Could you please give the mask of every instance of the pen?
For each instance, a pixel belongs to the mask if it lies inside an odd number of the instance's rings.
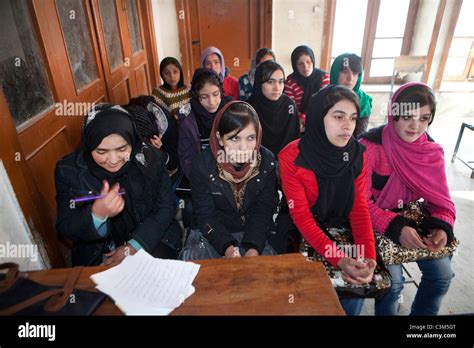
[[[76,203],[89,201],[99,199],[104,197],[107,195],[91,195],[89,196],[85,196],[73,199],[74,202]],[[124,195],[125,193],[124,191],[120,191],[119,193],[118,191],[118,195]]]

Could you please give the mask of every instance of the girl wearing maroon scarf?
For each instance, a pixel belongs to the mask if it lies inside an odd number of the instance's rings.
[[[210,146],[199,154],[193,162],[190,179],[195,220],[180,256],[182,260],[192,260],[224,257],[233,258],[275,254],[274,250],[267,243],[268,238],[275,230],[273,215],[276,210],[278,198],[276,188],[276,161],[271,151],[261,146],[262,130],[256,111],[247,102],[233,101],[225,105],[218,113],[214,121],[210,135]]]
[[[435,97],[430,87],[421,83],[407,83],[399,88],[391,98],[388,111],[388,123],[364,134],[360,142],[366,146],[367,158],[367,195],[372,222],[376,232],[384,234],[398,244],[410,248],[424,248],[434,251],[438,251],[454,239],[453,228],[455,217],[455,208],[450,196],[445,173],[443,149],[429,137],[426,130],[433,120],[435,113]],[[411,315],[437,315],[442,299],[447,292],[453,275],[450,264],[450,256],[441,259],[417,261],[422,274],[421,282],[411,309]],[[400,304],[399,299],[403,286],[402,264],[388,265],[392,278],[392,288],[383,298],[376,300],[375,311],[376,315],[397,315]],[[425,222],[432,233],[426,237],[420,237],[415,229],[415,222],[392,211],[403,204],[423,198],[430,215]]]

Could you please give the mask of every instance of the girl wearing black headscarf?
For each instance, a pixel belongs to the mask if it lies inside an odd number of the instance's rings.
[[[306,109],[311,96],[322,88],[329,84],[329,76],[326,72],[315,67],[315,56],[313,50],[307,46],[303,45],[295,48],[291,55],[291,60],[293,71],[293,73],[289,75],[285,83],[284,93],[294,100],[298,109],[302,131],[304,129],[306,114]]]
[[[202,68],[198,68],[195,72],[191,84],[191,90],[192,98],[190,103],[184,106],[179,110],[178,117],[179,124],[178,129],[179,138],[178,143],[178,151],[180,166],[186,178],[190,178],[192,162],[201,151],[209,146],[210,133],[215,117],[225,104],[232,100],[232,98],[224,95],[223,85],[219,77],[213,70]]]
[[[142,145],[137,133],[132,117],[126,110],[117,105],[99,104],[91,109],[86,116],[83,132],[83,148],[58,161],[55,172],[57,209],[56,228],[61,235],[73,241],[72,258],[72,265],[97,265],[101,263],[116,264],[122,261],[124,257],[143,248],[154,256],[163,257],[172,257],[180,247],[181,233],[178,224],[174,221],[175,209],[175,202],[163,154],[154,148]],[[85,197],[90,198],[83,201],[76,199]]]
[[[282,67],[277,63],[273,61],[265,61],[258,66],[256,71],[253,92],[248,102],[252,105],[257,112],[262,127],[263,133],[262,145],[269,149],[276,156],[284,146],[295,139],[299,138],[300,132],[296,106],[293,100],[283,93],[285,75]]]
[[[283,190],[290,208],[290,214],[299,230],[310,245],[332,265],[341,269],[346,282],[359,284],[369,282],[372,278],[375,267],[375,242],[365,192],[366,185],[363,146],[353,139],[353,134],[359,114],[359,106],[356,94],[345,86],[332,85],[323,89],[309,100],[306,131],[302,138],[289,144],[279,153],[279,167]],[[351,229],[358,254],[355,259],[350,257],[340,250],[321,230],[327,227],[336,228],[346,227]],[[341,303],[347,314],[354,315],[359,314],[363,304],[363,299],[341,299]],[[360,257],[366,261],[358,261]]]

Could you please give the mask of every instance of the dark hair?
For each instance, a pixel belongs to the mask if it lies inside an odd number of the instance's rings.
[[[191,94],[193,98],[198,99],[199,95],[198,96],[198,91],[202,89],[207,82],[220,88],[221,96],[224,96],[223,86],[218,75],[212,70],[204,68],[199,68],[195,70],[191,83]]]
[[[433,92],[429,87],[421,85],[415,85],[407,88],[400,93],[396,99],[392,104],[392,109],[394,105],[416,105],[421,108],[427,105],[430,106],[432,118],[429,124],[430,126],[433,121],[436,110],[436,98]],[[400,116],[401,115],[394,115],[394,121],[398,121]]]
[[[270,79],[272,75],[275,71],[280,70],[283,72],[283,78],[285,78],[285,75],[283,67],[279,64],[273,61],[267,61],[263,67],[262,66],[261,78],[261,82],[262,84],[270,80]]]
[[[359,99],[356,93],[352,90],[342,85],[330,85],[324,88],[330,88],[326,95],[325,101],[326,107],[324,110],[324,117],[330,109],[337,103],[342,100],[348,100],[353,102],[357,109],[358,119],[360,119],[360,106]]]
[[[361,73],[362,71],[362,61],[360,57],[355,54],[351,54],[346,57],[348,60],[349,66],[352,71],[353,72],[357,74]],[[344,63],[344,58],[341,64],[341,70],[345,67],[344,65],[345,61]]]
[[[148,104],[151,102],[155,103],[156,102],[153,96],[142,95],[137,97],[130,100],[129,104],[123,106],[131,115],[133,117],[134,121],[138,134],[142,141],[150,145],[150,139],[154,136],[160,134],[156,122],[154,115],[147,108]]]
[[[255,127],[257,134],[259,130],[259,121],[258,116],[256,112],[252,106],[246,102],[241,101],[233,104],[229,106],[227,110],[224,112],[221,118],[217,129],[221,136],[232,132],[236,132],[235,135],[239,134],[248,124],[253,123]]]
[[[257,50],[255,61],[256,65],[258,65],[261,61],[262,58],[267,55],[271,55],[272,56],[274,61],[276,60],[274,52],[271,49],[267,48],[259,48],[261,49]]]
[[[184,87],[184,80],[183,71],[181,65],[177,59],[173,57],[166,57],[161,61],[160,66],[160,76],[162,77],[163,81],[163,86],[167,89],[171,90],[171,86],[165,81],[163,73],[164,69],[169,65],[173,65],[177,67],[180,73],[180,78],[178,83],[177,88],[181,88]]]

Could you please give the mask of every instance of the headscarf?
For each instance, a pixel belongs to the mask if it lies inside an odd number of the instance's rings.
[[[372,113],[372,97],[367,94],[363,91],[360,88],[363,78],[363,68],[361,63],[360,71],[358,75],[358,79],[354,87],[353,86],[353,91],[357,94],[359,98],[360,106],[361,111],[360,118],[369,117]],[[338,84],[339,75],[343,68],[344,59],[356,54],[345,53],[338,56],[334,61],[331,67],[330,74],[330,84]]]
[[[255,79],[255,74],[257,67],[260,62],[257,63],[257,57],[259,56],[260,52],[264,51],[267,52],[266,54],[261,57],[261,60],[264,56],[269,54],[273,56],[273,60],[275,60],[273,52],[270,49],[266,48],[262,48],[258,49],[251,61],[251,67],[247,74],[249,82],[253,87]]]
[[[205,61],[208,56],[216,53],[220,60],[221,66],[221,70],[219,74],[219,77],[222,83],[226,75],[226,69],[224,57],[221,51],[218,48],[211,46],[203,50],[201,56],[200,61],[202,68],[205,68]]]
[[[299,85],[303,88],[304,92],[300,107],[298,111],[300,112],[305,112],[309,101],[312,95],[320,90],[322,86],[322,81],[323,77],[326,72],[315,67],[315,58],[313,50],[307,46],[303,45],[295,48],[291,55],[291,60],[293,72],[289,77],[295,79]],[[309,56],[313,64],[313,71],[310,76],[306,77],[300,74],[297,67],[297,61],[303,53]]]
[[[176,58],[172,57],[166,57],[161,61],[160,66],[160,76],[162,77],[163,83],[163,87],[168,90],[172,90],[171,86],[166,82],[163,76],[163,72],[166,67],[171,64],[175,66],[179,69],[180,74],[180,78],[178,84],[177,83],[177,88],[181,88],[185,86],[184,83],[184,77],[182,67],[178,60]]]
[[[430,204],[447,209],[455,216],[455,208],[450,196],[446,176],[444,158],[444,151],[440,145],[429,140],[426,131],[413,143],[406,142],[399,137],[394,128],[394,116],[393,111],[397,106],[397,99],[403,91],[416,86],[421,86],[433,93],[430,87],[422,83],[414,82],[402,85],[392,96],[388,107],[388,123],[382,130],[382,143],[386,155],[394,171],[389,178],[376,202],[377,206],[386,209],[392,209],[398,206],[399,199],[405,202],[416,200],[421,197]]]
[[[354,201],[354,181],[361,171],[363,164],[363,146],[352,137],[345,147],[337,147],[330,142],[326,134],[324,123],[324,118],[329,110],[333,105],[329,104],[328,94],[343,90],[350,91],[347,87],[336,85],[329,85],[313,96],[309,102],[307,115],[306,130],[299,143],[299,154],[295,162],[296,165],[313,171],[316,177],[319,194],[315,205],[311,210],[316,216],[318,223],[327,224],[333,226],[347,222]],[[359,106],[355,105],[358,113],[359,113]]]
[[[276,156],[280,150],[290,142],[298,138],[300,133],[296,107],[293,101],[287,95],[283,93],[277,101],[270,100],[263,95],[262,90],[262,74],[265,68],[271,68],[275,71],[281,70],[284,76],[284,69],[277,63],[273,61],[265,61],[260,64],[256,70],[255,81],[253,88],[253,92],[248,102],[256,110],[262,125],[263,133],[262,143],[267,148]]]
[[[167,111],[162,109],[159,105],[157,105],[153,96],[140,96],[130,100],[129,104],[123,106],[131,115],[133,117],[137,130],[142,142],[150,144],[150,139],[156,136],[162,137],[166,132],[168,128],[168,122]]]
[[[198,128],[202,138],[208,139],[209,137],[214,120],[217,114],[222,108],[225,104],[229,102],[232,98],[228,96],[224,96],[223,91],[222,84],[217,74],[213,70],[204,68],[198,68],[195,72],[191,84],[192,98],[190,102],[193,112],[197,122]],[[221,102],[216,112],[211,113],[204,108],[200,103],[196,83],[197,80],[203,78],[204,75],[211,76],[215,76],[216,80],[219,81],[219,88],[221,92]]]
[[[132,200],[133,195],[131,182],[132,178],[128,175],[131,169],[135,165],[134,158],[139,150],[141,143],[131,116],[125,109],[118,105],[113,105],[105,104],[99,104],[90,109],[86,117],[83,130],[83,153],[88,169],[94,177],[101,181],[107,180],[110,186],[119,183],[120,189],[124,191],[125,206],[122,212],[110,219],[112,228],[111,233],[115,244],[118,245],[125,243],[128,239],[128,235],[135,227],[137,223],[134,218]],[[100,166],[92,157],[91,152],[99,146],[103,139],[112,134],[118,134],[122,136],[132,148],[132,152],[128,161],[116,172],[110,172]]]
[[[214,121],[213,126],[211,131],[210,142],[210,147],[213,154],[219,166],[233,177],[233,181],[238,184],[247,176],[249,172],[252,168],[252,163],[246,163],[241,166],[238,171],[229,161],[226,161],[225,157],[220,154],[221,151],[225,151],[220,145],[217,136],[220,121],[225,112],[234,104],[242,103],[248,105],[248,107],[252,109],[251,105],[245,102],[241,101],[230,101],[219,111]],[[259,121],[258,125],[255,151],[259,154],[262,140],[262,128]],[[225,136],[222,133],[221,136]]]

